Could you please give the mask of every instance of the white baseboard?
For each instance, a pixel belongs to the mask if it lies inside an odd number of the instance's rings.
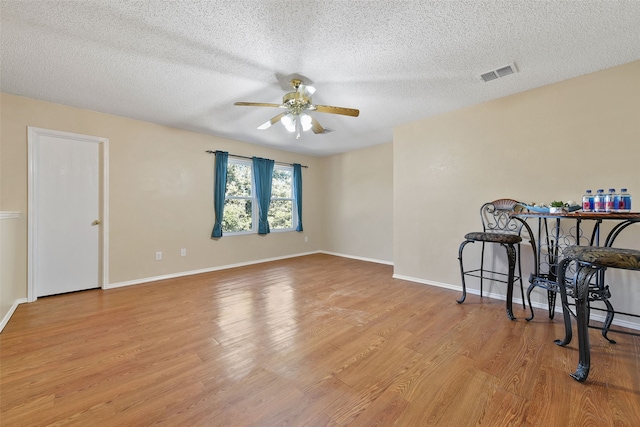
[[[400,275],[394,273],[392,278],[399,279],[419,283],[458,291],[462,292],[462,287],[458,285],[452,285],[440,282],[429,280],[421,279],[409,276]],[[473,290],[469,289],[468,291],[470,294]],[[476,293],[479,294],[479,291]]]
[[[0,323],[0,334],[4,328],[17,308],[19,304],[26,303],[28,299],[24,298],[22,298],[15,301],[9,310]]]
[[[445,283],[394,274],[393,278],[414,282],[447,289],[462,292],[462,285],[453,285]],[[622,327],[636,330],[640,330],[640,323],[618,319],[614,319],[613,324]],[[493,293],[486,293],[482,296],[494,299],[506,301],[506,296],[505,295]],[[605,319],[605,315],[595,314],[592,310],[591,317],[592,320],[603,323]],[[533,302],[531,306],[548,311],[548,305],[545,303]],[[562,317],[562,309],[558,298],[555,309],[555,313],[559,313]],[[467,294],[480,295],[480,291],[477,289],[471,289],[467,288]],[[517,304],[522,304],[522,298],[515,298],[514,296],[513,301],[514,306]]]
[[[300,253],[296,254],[258,260],[220,266],[196,270],[187,271],[169,274],[160,276],[150,277],[115,283],[111,283],[103,287],[103,289],[110,289],[146,283],[163,280],[176,278],[193,275],[223,270],[239,267],[263,263],[297,257],[320,253],[320,251],[316,251],[314,252]]]
[[[320,253],[369,262],[391,265],[394,265],[391,262],[379,260],[336,253],[324,251],[315,251],[313,252],[309,252],[264,259],[220,266],[196,270],[187,271],[152,277],[143,278],[129,281],[111,283],[103,287],[103,289],[110,289],[140,284],[169,279],[223,270],[239,267],[286,259],[315,254]]]
[[[395,265],[392,263],[394,262],[375,259],[356,256],[338,253],[327,251],[317,251],[320,253],[336,256],[345,258],[354,259],[362,261],[388,265]]]

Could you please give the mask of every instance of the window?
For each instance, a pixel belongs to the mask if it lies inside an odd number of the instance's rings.
[[[255,196],[252,166],[252,162],[248,160],[230,158],[228,161],[227,182],[222,228],[225,234],[245,234],[257,232],[258,214],[258,206]],[[297,212],[294,205],[293,190],[293,166],[275,165],[273,173],[272,194],[268,217],[269,224],[271,231],[294,231],[297,223]]]
[[[276,165],[273,172],[272,193],[271,202],[269,210],[268,219],[271,229],[276,230],[292,230],[295,228],[294,223],[295,217],[294,213],[293,182],[293,168],[290,166],[282,166]]]
[[[225,204],[222,224],[223,232],[228,233],[249,232],[254,230],[254,224],[257,224],[256,215],[253,208],[255,204],[253,197],[253,191],[252,165],[250,161],[243,161],[229,158],[227,172],[227,184],[225,198]]]

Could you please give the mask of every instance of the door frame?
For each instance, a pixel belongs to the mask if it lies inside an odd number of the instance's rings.
[[[99,209],[101,225],[99,233],[99,258],[98,262],[100,287],[104,289],[108,286],[109,254],[109,186],[109,139],[105,138],[28,126],[28,192],[27,229],[28,237],[27,280],[28,284],[27,295],[27,302],[34,302],[37,298],[34,278],[35,266],[34,257],[36,246],[37,227],[35,225],[35,213],[38,208],[34,190],[34,184],[37,178],[36,145],[37,138],[41,136],[70,139],[82,142],[99,144],[99,179],[101,180],[99,200]]]

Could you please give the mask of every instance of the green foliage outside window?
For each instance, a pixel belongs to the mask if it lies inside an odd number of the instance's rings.
[[[222,226],[223,226],[223,232],[232,232],[251,231],[252,227],[252,205],[251,200],[226,199],[225,204]]]
[[[275,168],[273,173],[272,192],[272,199],[268,216],[269,224],[272,229],[288,229],[293,228],[293,214],[292,169]]]

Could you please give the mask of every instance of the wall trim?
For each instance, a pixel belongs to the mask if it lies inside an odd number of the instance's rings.
[[[295,254],[244,262],[201,269],[181,272],[158,276],[144,278],[121,282],[111,283],[103,289],[112,289],[157,281],[182,277],[229,269],[239,267],[252,265],[275,261],[320,253],[320,251],[313,251],[315,252],[310,252]]]
[[[404,280],[447,289],[462,292],[462,286],[421,279],[402,275],[394,274],[393,278]],[[618,319],[614,319],[613,324],[618,326],[636,330],[640,330],[640,323]],[[495,293],[485,293],[483,297],[485,297],[505,301],[507,296]],[[594,321],[601,322],[605,322],[605,315],[595,314],[592,311],[591,317]],[[547,311],[548,309],[548,304],[537,302],[532,302],[533,307]],[[467,288],[467,294],[480,295],[480,291],[477,289],[473,289]],[[559,302],[556,303],[555,313],[559,313],[562,317],[562,311],[561,306],[558,306]],[[514,296],[513,301],[514,306],[517,304],[522,304],[522,298],[515,298]]]
[[[371,262],[381,264],[389,265],[393,266],[394,265],[392,261],[387,261],[369,258],[349,255],[327,251],[322,251],[322,250],[317,252],[321,253],[340,257],[353,259],[367,262]]]
[[[26,303],[27,303],[27,299],[25,298],[21,298],[16,300],[3,318],[0,322],[0,334],[9,321],[11,317],[17,308],[19,304]]]
[[[111,289],[120,288],[127,286],[139,285],[143,283],[155,282],[160,280],[175,279],[179,277],[190,276],[195,274],[210,273],[214,271],[227,270],[231,268],[244,267],[248,265],[261,264],[266,262],[277,261],[284,259],[301,257],[302,256],[317,254],[322,254],[338,256],[344,258],[350,258],[362,261],[373,262],[380,264],[394,265],[390,262],[373,259],[340,254],[332,252],[322,251],[314,251],[271,258],[266,258],[254,261],[240,262],[236,264],[230,264],[196,270],[184,271],[177,273],[166,274],[161,276],[147,277],[141,279],[129,280],[122,282],[111,283],[103,289]]]
[[[20,218],[21,214],[21,212],[15,211],[0,211],[0,220],[7,219],[16,219]]]
[[[206,273],[234,268],[292,258],[310,255],[319,253],[341,257],[355,259],[363,261],[391,265],[394,263],[385,261],[353,256],[319,250],[315,251],[295,254],[257,260],[202,269],[174,273],[160,276],[150,277],[121,282],[111,283],[104,287],[104,289],[111,289],[163,280],[176,278],[193,275]]]

